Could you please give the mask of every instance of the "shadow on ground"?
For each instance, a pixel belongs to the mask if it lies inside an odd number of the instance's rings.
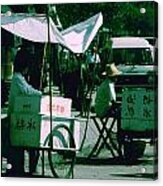
[[[136,173],[132,174],[109,174],[112,176],[117,177],[121,178],[120,177],[132,178],[136,177],[134,178],[145,178],[150,179],[151,177],[152,181],[154,178],[154,181],[157,177],[157,173],[153,174],[154,173],[140,173],[134,174]]]
[[[149,160],[147,159],[143,160],[145,159],[139,160],[140,159],[134,160],[130,160],[130,161],[123,158],[118,158],[120,157],[114,158],[92,158],[88,159],[90,158],[81,157],[77,157],[76,160],[76,164],[89,165],[139,165],[141,164],[145,165],[149,165],[153,163],[153,160],[149,159]]]

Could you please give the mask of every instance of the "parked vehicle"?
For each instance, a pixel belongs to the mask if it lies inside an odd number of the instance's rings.
[[[157,71],[157,61],[155,58],[155,47],[150,44],[145,38],[135,37],[114,37],[116,38],[111,38],[112,42],[112,61],[117,65],[118,69],[122,71],[122,75],[118,77],[118,80],[116,85],[117,89],[117,92],[121,93],[121,88],[127,86],[145,86],[151,84],[156,83],[157,79],[155,75]]]

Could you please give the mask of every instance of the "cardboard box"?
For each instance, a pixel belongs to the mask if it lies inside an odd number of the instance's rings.
[[[62,116],[65,117],[70,117],[71,115],[71,110],[72,100],[67,98],[59,97],[52,97],[52,115],[58,117]],[[49,96],[44,96],[46,97],[42,97],[41,102],[41,113],[43,114],[50,115],[50,100]]]
[[[73,136],[75,143],[76,148],[74,149],[79,150],[80,146],[80,122],[75,120],[76,119],[68,119],[61,118],[59,119],[55,118],[57,119],[53,119],[52,126],[52,131],[57,126],[63,126],[63,125],[69,128]],[[62,128],[58,128],[57,132],[55,132],[53,131],[53,148],[57,149],[70,148],[71,148],[70,142],[69,135],[65,129],[63,128],[65,127],[60,127]],[[47,138],[50,133],[50,122],[49,118],[45,118],[47,119],[42,119],[41,126],[41,131],[40,146],[49,147],[48,141],[45,145],[45,142]]]

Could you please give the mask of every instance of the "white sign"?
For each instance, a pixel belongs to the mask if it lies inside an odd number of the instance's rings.
[[[52,115],[58,117],[70,117],[71,115],[71,110],[72,100],[67,98],[59,97],[52,97]],[[50,115],[50,97],[48,96],[46,96],[42,98],[41,103],[41,114]]]

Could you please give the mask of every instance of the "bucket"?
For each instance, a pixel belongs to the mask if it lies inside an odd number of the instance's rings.
[[[128,141],[124,143],[124,155],[127,161],[128,160],[137,160],[137,159],[142,157],[144,153],[146,145],[146,142],[144,141],[140,141],[141,140],[137,141]]]

